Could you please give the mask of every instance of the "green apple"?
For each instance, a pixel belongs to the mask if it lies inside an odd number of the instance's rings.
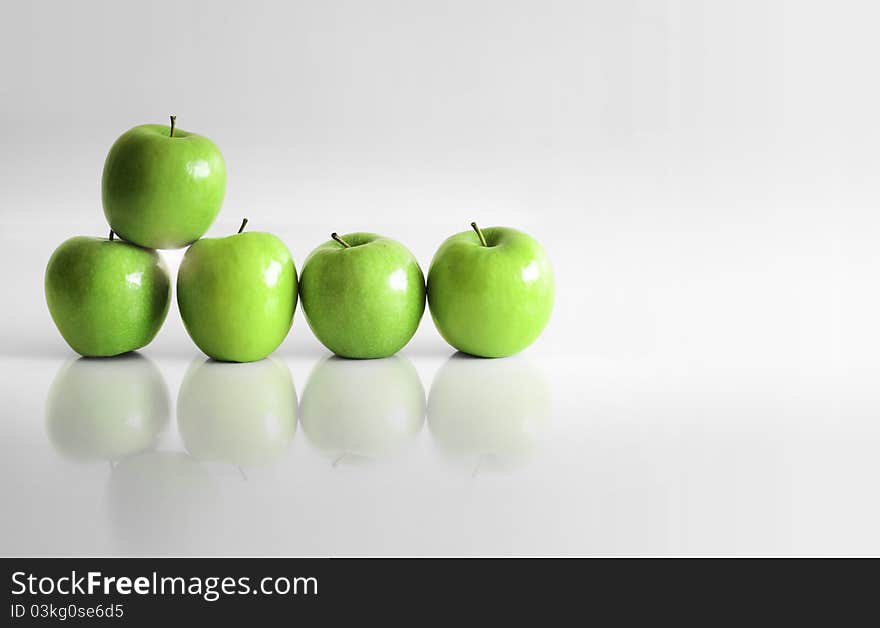
[[[200,238],[210,227],[219,211],[225,194],[226,172],[224,160],[217,146],[208,138],[175,128],[175,117],[171,116],[171,126],[152,124],[136,126],[120,136],[112,146],[105,161],[102,179],[102,200],[105,215],[112,229],[123,239],[148,248],[171,249],[184,247]]]
[[[539,449],[551,416],[551,397],[549,387],[540,369],[523,357],[487,362],[457,352],[441,367],[433,381],[428,398],[427,413],[429,430],[440,450],[454,460],[462,460],[472,467],[504,469],[520,466],[528,461]]]
[[[415,333],[425,308],[425,287],[424,276],[415,258],[409,250],[397,241],[371,233],[353,233],[342,236],[333,233],[330,240],[316,248],[308,257],[303,266],[300,288],[303,309],[307,322],[320,342],[337,355],[348,358],[381,358],[393,355],[405,346]]]
[[[432,261],[427,278],[427,297],[431,314],[438,331],[449,344],[460,351],[479,357],[505,357],[519,352],[536,340],[548,322],[554,302],[554,282],[552,270],[545,251],[538,242],[526,234],[512,228],[500,227],[480,229],[472,222],[472,230],[453,235],[442,243]]]
[[[170,406],[167,388],[159,371],[153,363],[140,354],[131,353],[112,361],[81,358],[71,360],[62,365],[51,386],[46,402],[46,426],[50,440],[59,452],[71,459],[83,462],[99,460],[117,461],[127,456],[154,448],[161,432],[168,423]]]
[[[164,321],[169,307],[171,286],[168,272],[158,253],[114,238],[112,230],[109,238],[79,236],[68,239],[55,250],[48,263],[45,275],[45,295],[50,314],[63,337],[74,351],[84,356],[113,356],[144,347],[153,339]]]
[[[199,240],[188,249],[180,265],[177,280],[177,297],[179,309],[186,329],[197,346],[208,356],[218,360],[232,362],[249,362],[263,359],[274,351],[286,337],[291,326],[297,301],[297,275],[291,253],[283,242],[272,234],[261,232],[242,232],[247,222],[246,218],[237,234],[221,238],[207,238]]]
[[[178,396],[177,407],[178,426],[185,447],[196,459],[225,463],[241,467],[263,466],[275,462],[287,451],[296,429],[297,397],[289,370],[283,362],[270,358],[256,363],[240,365],[211,361],[194,362],[187,371]]]
[[[419,377],[411,362],[399,356],[366,362],[354,362],[331,356],[317,364],[310,374],[304,390],[300,409],[303,430],[310,442],[335,461],[356,462],[363,459],[374,460],[389,457],[409,444],[421,430],[425,414],[425,393]]]

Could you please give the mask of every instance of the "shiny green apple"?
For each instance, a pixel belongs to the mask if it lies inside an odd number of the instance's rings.
[[[483,468],[506,469],[520,466],[529,461],[539,450],[550,421],[552,411],[550,388],[541,370],[523,355],[506,360],[485,361],[457,352],[438,370],[431,387],[427,404],[427,419],[430,432],[439,449],[453,460],[461,461],[472,469]]]
[[[307,321],[318,340],[338,356],[349,358],[381,358],[393,355],[405,346],[415,333],[425,308],[425,289],[424,276],[415,258],[407,248],[395,240],[371,233],[353,233],[340,236],[334,233],[332,239],[316,248],[308,257],[303,265],[300,289],[303,310]]]
[[[309,441],[337,463],[382,459],[397,453],[412,441],[422,428],[425,414],[425,392],[418,375],[411,362],[400,356],[362,362],[355,362],[331,356],[318,363],[310,374],[304,390],[300,409],[303,430]]]
[[[68,239],[55,250],[48,263],[45,275],[45,296],[50,314],[61,334],[73,350],[84,356],[113,356],[144,347],[153,339],[164,321],[169,307],[171,287],[169,274],[158,253],[115,238],[111,232],[110,238],[79,236]]]
[[[106,158],[102,179],[102,200],[105,215],[112,229],[125,240],[148,248],[171,249],[184,247],[201,237],[210,227],[219,211],[225,194],[226,172],[223,156],[217,146],[208,138],[176,128],[173,116],[171,126],[148,124],[134,127],[119,137],[112,146]]]
[[[151,361],[137,353],[130,353],[113,360],[98,360],[87,358],[78,358],[68,361],[61,367],[52,384],[46,401],[46,427],[50,440],[58,451],[68,458],[82,462],[101,460],[117,461],[127,456],[154,448],[161,433],[169,421],[170,405],[167,388],[159,371]]]
[[[259,362],[240,365],[206,360],[195,361],[187,371],[178,396],[177,407],[178,426],[185,447],[196,459],[225,463],[245,468],[268,465],[279,459],[288,449],[296,429],[297,398],[290,372],[284,363],[271,357]]]
[[[505,357],[522,351],[537,339],[549,320],[554,300],[554,277],[548,258],[542,246],[530,236],[512,228],[496,227],[480,229],[472,222],[473,230],[453,235],[442,244],[432,260],[427,279],[427,298],[431,314],[438,331],[449,344],[460,351],[479,357]]]
[[[201,239],[188,249],[180,265],[177,280],[177,299],[180,313],[186,329],[197,346],[208,356],[218,360],[232,362],[249,362],[263,359],[274,351],[286,337],[291,326],[297,301],[297,275],[292,256],[285,243],[272,234],[261,232],[243,232],[246,219],[238,233],[227,237]]]

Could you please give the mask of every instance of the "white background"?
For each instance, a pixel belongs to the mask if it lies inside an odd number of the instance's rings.
[[[873,2],[765,1],[473,1],[465,2],[15,2],[0,8],[0,213],[0,278],[5,292],[0,341],[2,553],[577,554],[877,553],[880,340],[878,287],[880,84],[876,80],[878,10]],[[549,398],[529,434],[534,456],[512,468],[485,469],[476,461],[446,461],[427,425],[396,455],[365,465],[332,467],[299,429],[283,459],[248,475],[202,460],[220,494],[215,510],[195,508],[194,534],[174,535],[175,521],[157,511],[150,539],[139,538],[108,515],[108,465],[71,463],[48,440],[43,409],[51,382],[71,353],[53,327],[43,299],[42,274],[51,251],[69,235],[107,233],[100,203],[100,172],[107,149],[118,135],[135,124],[164,121],[173,112],[180,127],[215,139],[228,161],[227,199],[210,235],[231,233],[246,214],[251,229],[272,231],[288,242],[297,264],[332,231],[372,230],[397,238],[411,248],[426,270],[438,243],[472,221],[523,228],[545,244],[557,273],[557,308],[543,337],[513,362],[532,374],[534,386],[512,386],[502,361],[481,363],[494,396],[514,396],[525,409]],[[189,362],[200,359],[173,306],[162,332],[142,353],[159,367],[173,404],[159,450],[186,451],[175,427],[174,400]],[[288,366],[301,397],[313,365],[325,355],[298,311],[292,332],[275,356]],[[414,364],[426,393],[452,353],[426,319],[403,355]],[[182,251],[162,253],[175,268]]]

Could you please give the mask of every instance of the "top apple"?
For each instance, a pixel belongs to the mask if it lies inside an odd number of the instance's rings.
[[[226,170],[223,156],[218,148],[210,139],[175,127],[175,117],[171,116],[171,126],[152,124],[136,126],[119,137],[111,148],[105,162],[102,179],[102,199],[105,215],[113,231],[125,240],[147,248],[172,249],[185,247],[201,237],[211,225],[220,209],[225,194]]]

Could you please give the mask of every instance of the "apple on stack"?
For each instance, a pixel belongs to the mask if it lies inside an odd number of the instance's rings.
[[[105,215],[112,230],[122,239],[146,248],[159,249],[176,249],[184,247],[199,239],[209,228],[218,214],[225,194],[226,180],[225,162],[217,146],[208,138],[176,128],[176,116],[171,116],[171,126],[151,124],[134,127],[118,138],[111,148],[105,162],[102,179],[102,201]]]

